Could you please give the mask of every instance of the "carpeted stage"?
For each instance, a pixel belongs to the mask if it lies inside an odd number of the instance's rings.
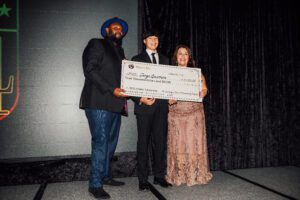
[[[206,185],[199,185],[190,187],[184,186],[176,186],[166,189],[152,184],[151,191],[138,191],[138,181],[136,177],[130,177],[118,178],[118,180],[125,181],[126,185],[122,187],[116,187],[106,186],[105,188],[109,193],[113,200],[153,200],[157,199],[180,200],[248,200],[269,200],[300,199],[300,168],[292,166],[284,166],[280,167],[258,168],[222,171],[213,171],[214,179]],[[47,200],[84,200],[95,199],[87,192],[88,180],[83,181],[59,182],[50,183],[32,184],[9,186],[0,186],[0,200],[36,200],[40,199]],[[152,176],[149,181],[152,183]]]

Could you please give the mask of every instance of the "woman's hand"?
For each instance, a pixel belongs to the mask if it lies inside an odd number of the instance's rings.
[[[171,99],[168,101],[169,105],[172,105],[177,103],[177,100],[173,100]]]
[[[199,95],[202,99],[203,98],[207,95],[207,90],[208,92],[207,88],[203,88],[199,93]]]
[[[202,89],[199,93],[199,95],[202,99],[203,98],[207,95],[208,89],[207,87],[205,78],[203,74],[201,72],[201,76],[200,80],[202,84]]]

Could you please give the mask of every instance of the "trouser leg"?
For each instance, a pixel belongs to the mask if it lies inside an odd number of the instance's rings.
[[[106,169],[106,174],[104,179],[107,180],[111,179],[112,178],[111,169],[111,162],[115,152],[117,145],[119,136],[121,121],[121,115],[117,113],[113,113],[112,120],[112,125],[111,130],[109,135],[108,148],[107,164]]]
[[[146,182],[148,179],[148,159],[149,161],[148,146],[150,137],[151,129],[150,125],[151,123],[150,117],[147,115],[141,115],[137,114],[136,116],[137,120],[138,137],[137,146],[137,168],[138,178],[140,182]]]
[[[109,147],[110,133],[112,129],[113,119],[112,115],[113,113],[103,110],[89,109],[85,110],[89,124],[91,135],[92,142],[91,165],[90,179],[89,183],[90,187],[98,188],[96,187],[102,187],[104,179],[107,175],[107,172],[110,164],[109,159],[110,154]]]
[[[155,113],[152,125],[153,125],[152,140],[153,163],[153,175],[156,177],[160,178],[164,178],[166,169],[166,155],[167,135],[167,113],[162,111],[158,109]]]

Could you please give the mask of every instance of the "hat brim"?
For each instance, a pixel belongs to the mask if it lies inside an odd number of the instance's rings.
[[[107,36],[106,29],[107,28],[108,28],[110,24],[115,23],[119,23],[122,27],[123,38],[127,33],[128,31],[128,24],[123,20],[119,18],[115,17],[115,18],[108,19],[108,20],[104,22],[101,28],[101,34],[104,38],[105,37]]]

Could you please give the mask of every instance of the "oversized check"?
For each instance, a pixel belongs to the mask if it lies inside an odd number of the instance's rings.
[[[202,98],[200,98],[199,93],[201,90],[201,83],[200,79],[201,73],[201,69],[197,68],[189,68],[167,65],[160,65],[156,64],[123,60],[122,63],[121,86],[126,92],[125,93],[130,96],[145,97],[163,99],[170,99],[186,101],[202,102]]]

